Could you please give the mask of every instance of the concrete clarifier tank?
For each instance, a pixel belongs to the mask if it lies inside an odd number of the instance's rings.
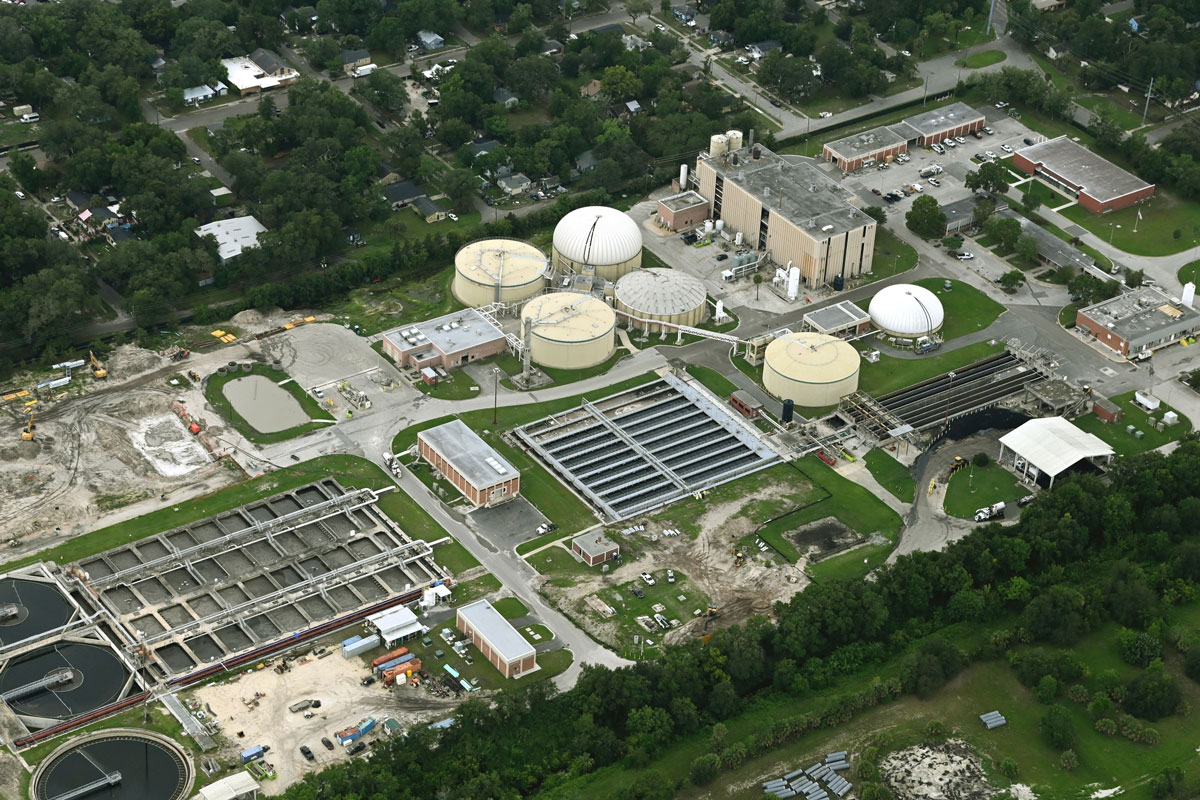
[[[836,405],[842,397],[857,390],[860,370],[860,358],[858,352],[848,343],[838,338],[815,333],[804,332],[788,334],[772,341],[766,348],[763,375],[764,387],[773,395],[782,400],[792,399],[796,405],[809,408]]]
[[[471,307],[480,307],[496,301],[508,304],[521,302],[539,293],[544,287],[549,268],[549,261],[543,252],[531,244],[515,239],[494,238],[478,240],[462,247],[455,256],[455,275],[452,285],[452,292],[459,301]]]
[[[565,292],[540,295],[527,303],[521,313],[522,337],[531,344],[531,361],[543,366],[553,368],[586,368],[603,362],[614,353],[616,316],[614,311],[600,299],[589,295]]]
[[[705,288],[700,280],[684,272],[662,268],[651,268],[632,271],[618,280],[614,291],[615,309],[645,321],[627,320],[627,325],[632,329],[656,333],[662,329],[660,322],[691,326],[699,325],[704,319],[707,307]]]

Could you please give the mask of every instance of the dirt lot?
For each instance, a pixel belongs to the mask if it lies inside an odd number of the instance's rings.
[[[377,684],[364,688],[359,681],[367,673],[363,658],[343,659],[333,646],[333,654],[319,660],[310,658],[306,663],[295,662],[291,670],[281,676],[269,668],[238,676],[230,681],[203,687],[189,694],[204,708],[211,709],[224,734],[219,760],[236,763],[240,751],[259,744],[271,747],[266,759],[277,769],[278,779],[260,784],[266,794],[278,794],[305,774],[347,757],[346,748],[337,744],[333,734],[371,715],[378,721],[377,730],[364,739],[368,743],[382,737],[382,719],[392,717],[407,728],[410,724],[432,722],[447,717],[459,701],[435,698],[423,689],[403,686],[391,692]],[[310,720],[288,710],[289,705],[305,699],[320,699],[322,706]],[[316,759],[308,763],[297,749],[307,744]],[[322,746],[321,737],[328,737],[335,745],[333,752]],[[244,703],[251,700],[260,692],[257,705]]]
[[[880,762],[880,772],[885,782],[899,800],[942,800],[950,798],[957,800],[986,800],[996,791],[989,785],[978,756],[971,746],[961,740],[952,739],[940,744],[915,746],[889,754]]]

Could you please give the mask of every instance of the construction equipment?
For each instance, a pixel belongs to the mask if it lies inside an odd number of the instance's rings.
[[[20,434],[21,441],[33,441],[35,427],[33,419],[34,419],[34,410],[30,408],[27,424]]]
[[[711,620],[719,616],[719,609],[712,605],[708,605],[707,610],[702,614],[704,621],[703,630],[707,631]]]
[[[89,366],[95,379],[103,379],[107,377],[108,373],[102,362],[96,357],[92,351],[89,351]]]
[[[949,476],[953,476],[958,471],[966,467],[968,462],[961,456],[956,456],[950,466],[949,472]]]
[[[740,567],[744,565],[745,561],[745,554],[740,550],[734,552],[735,559],[734,564],[735,567]]]

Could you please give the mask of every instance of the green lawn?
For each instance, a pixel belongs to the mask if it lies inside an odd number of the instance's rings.
[[[973,69],[977,69],[982,68],[1003,62],[1006,58],[1006,53],[1001,50],[991,50],[989,49],[972,54],[956,61],[956,66]]]
[[[522,601],[515,597],[506,597],[492,602],[492,606],[506,619],[515,619],[529,615],[529,610]]]
[[[559,577],[580,576],[600,572],[601,566],[589,567],[573,555],[565,546],[554,545],[526,558],[529,564],[539,573],[545,575],[554,575]]]
[[[434,557],[436,561],[456,575],[478,566],[480,566],[480,562],[458,541],[452,540],[434,547]]]
[[[249,372],[232,371],[225,375],[213,374],[206,379],[205,396],[210,405],[246,439],[261,444],[268,444],[286,440],[323,428],[333,421],[333,417],[321,407],[320,403],[285,373],[263,364],[253,364]],[[224,386],[232,381],[249,375],[255,375],[267,378],[288,392],[300,405],[309,418],[309,422],[286,430],[268,433],[259,432],[235,410],[223,391]]]
[[[543,644],[553,640],[554,636],[552,632],[545,626],[540,624],[532,624],[530,625],[523,625],[518,629],[522,636],[531,644]]]
[[[918,257],[914,247],[896,237],[889,229],[877,226],[871,274],[860,279],[860,283],[869,283],[908,271],[916,266]]]
[[[1075,101],[1081,106],[1095,112],[1099,112],[1103,109],[1111,113],[1112,119],[1120,125],[1123,129],[1128,131],[1136,129],[1142,125],[1142,116],[1140,105],[1136,111],[1129,105],[1115,102],[1112,98],[1102,95],[1075,96]]]
[[[1180,268],[1177,274],[1180,284],[1185,284],[1189,282],[1200,285],[1200,259],[1189,263]]]
[[[1077,316],[1077,311],[1079,307],[1079,303],[1070,303],[1061,309],[1058,316],[1059,322],[1063,327],[1074,327]]]
[[[1031,194],[1039,200],[1043,206],[1054,208],[1072,200],[1053,189],[1041,180],[1035,178],[1015,189],[1022,194]],[[1068,242],[1071,237],[1067,235]]]
[[[550,679],[564,672],[573,663],[573,651],[565,647],[536,656],[536,660],[540,668],[538,672],[524,677],[521,681],[534,681]]]
[[[541,546],[554,542],[564,537],[563,532],[555,530],[521,543],[515,548],[517,555],[525,555]]]
[[[653,616],[655,603],[666,607],[661,613],[669,620],[679,620],[682,624],[693,618],[695,610],[705,611],[710,600],[700,589],[693,585],[685,574],[675,570],[676,583],[668,583],[665,569],[651,572],[656,582],[654,586],[649,586],[638,577],[633,567],[625,567],[631,579],[594,593],[618,613],[609,620],[617,622],[617,632],[611,643],[620,655],[627,658],[652,658],[661,654],[659,644],[665,631],[656,626],[650,634],[636,622],[636,617],[643,615]],[[577,604],[584,614],[603,619],[598,611],[581,601]],[[655,645],[632,644],[635,635],[653,640]],[[634,584],[645,594],[644,598],[638,598],[630,589]]]
[[[1170,255],[1194,246],[1200,241],[1200,204],[1185,200],[1169,192],[1159,188],[1150,204],[1137,205],[1107,214],[1097,215],[1080,206],[1074,206],[1061,212],[1067,217],[1106,241],[1111,240],[1112,245],[1126,252],[1137,255],[1154,256]],[[1141,221],[1136,220],[1139,209],[1143,217]],[[1135,221],[1138,229],[1134,233]]]
[[[951,280],[952,290],[948,292],[943,289],[946,278],[925,278],[914,282],[935,293],[942,301],[946,313],[941,335],[946,341],[987,328],[1006,310],[1001,304],[993,300],[972,286],[957,280]]]
[[[430,386],[422,380],[414,384],[417,389],[424,394],[437,398],[447,400],[460,400],[480,396],[481,388],[470,375],[460,369],[449,372],[450,377]]]
[[[738,387],[726,377],[711,368],[698,365],[687,365],[686,371],[699,382],[719,397],[727,399]]]
[[[971,519],[978,509],[1002,501],[1012,508],[1021,497],[1029,493],[1008,470],[993,462],[984,468],[970,465],[956,473],[950,480],[944,503],[944,510],[952,516],[964,519]],[[969,459],[972,454],[963,453],[964,457]]]
[[[367,335],[446,314],[465,307],[454,298],[450,288],[455,272],[451,264],[428,278],[416,281],[395,277],[351,291],[345,299],[325,306],[325,310],[335,315],[337,322],[360,326]]]
[[[908,468],[899,462],[890,454],[883,450],[875,449],[868,452],[864,458],[865,463],[872,475],[878,483],[900,500],[907,503],[913,503],[915,496],[916,484]]]
[[[989,345],[986,341],[938,354],[914,359],[902,359],[881,355],[877,364],[871,364],[864,361],[861,365],[859,389],[877,397],[978,361],[1003,349],[1003,344]]]
[[[1180,413],[1178,423],[1159,432],[1147,420],[1152,416],[1156,419],[1161,419],[1164,412],[1174,410],[1164,402],[1154,414],[1149,414],[1133,403],[1133,392],[1109,398],[1123,410],[1122,419],[1117,423],[1106,423],[1092,414],[1085,415],[1073,421],[1079,428],[1095,435],[1113,447],[1118,457],[1145,452],[1181,438],[1191,431],[1192,426],[1187,417]],[[1145,435],[1140,439],[1126,432],[1126,426],[1133,424]]]

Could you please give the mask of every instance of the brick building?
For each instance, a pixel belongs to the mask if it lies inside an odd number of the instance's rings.
[[[440,367],[447,370],[501,353],[508,346],[504,333],[474,309],[468,308],[405,328],[391,330],[382,334],[382,351],[402,367],[418,369]]]
[[[1064,135],[1020,149],[1014,155],[1013,166],[1031,175],[1035,175],[1076,198],[1080,206],[1098,214],[1119,210],[1154,197],[1155,186],[1118,167]]]
[[[442,425],[419,432],[417,439],[419,455],[448,480],[476,507],[496,505],[517,497],[520,486],[520,473],[516,468],[461,421],[456,419]]]
[[[538,669],[534,647],[486,600],[479,600],[457,609],[456,625],[479,650],[481,654],[507,678],[518,678]]]
[[[984,127],[987,121],[982,113],[960,102],[911,116],[898,123],[882,126],[828,143],[823,147],[822,158],[840,166],[844,173],[881,163],[889,162],[912,147],[925,147],[956,136],[965,136]]]
[[[1138,289],[1078,310],[1076,320],[1077,327],[1090,333],[1098,342],[1127,357],[1147,355],[1159,348],[1200,332],[1200,313],[1170,297],[1152,286]]]
[[[705,198],[695,191],[689,190],[658,200],[656,215],[670,231],[683,231],[692,229],[703,223],[708,217],[708,203]]]
[[[577,555],[589,566],[595,566],[615,558],[619,555],[620,549],[619,545],[606,537],[602,532],[595,532],[581,535],[572,540],[571,549]]]

